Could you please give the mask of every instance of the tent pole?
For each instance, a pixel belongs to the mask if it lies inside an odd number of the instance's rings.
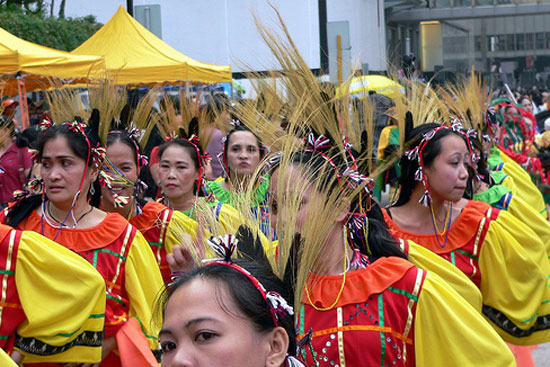
[[[20,106],[22,128],[23,130],[29,127],[29,118],[27,100],[25,84],[23,77],[17,75],[17,81],[18,91]]]
[[[134,14],[134,9],[133,0],[127,0],[127,11],[133,18]]]

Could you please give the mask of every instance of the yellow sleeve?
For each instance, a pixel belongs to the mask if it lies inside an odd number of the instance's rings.
[[[452,264],[431,251],[409,240],[409,252],[408,256],[409,260],[418,267],[429,272],[433,272],[443,279],[456,291],[475,309],[480,313],[482,309],[482,296],[480,291],[477,287],[462,271]]]
[[[418,301],[416,312],[416,319],[414,327],[416,366],[442,366],[455,367],[478,366],[505,367],[517,366],[514,357],[510,350],[499,336],[475,309],[460,297],[458,293],[449,286],[438,275],[431,273],[427,273]]]
[[[531,230],[505,211],[501,211],[497,220],[491,222],[484,241],[479,257],[479,263],[481,275],[481,290],[484,302],[483,313],[487,317],[504,340],[517,345],[531,345],[550,341],[550,325],[545,324],[543,316],[550,315],[550,291],[548,280],[550,273],[550,267],[545,248],[540,240]]]
[[[181,212],[177,211],[173,211],[171,219],[168,225],[164,246],[167,253],[172,253],[175,245],[180,245],[181,243],[179,236],[183,234],[189,234],[195,240],[197,229],[197,222],[191,218]]]
[[[164,283],[160,271],[150,247],[139,231],[138,231],[135,236],[128,254],[125,271],[125,285],[129,300],[130,305],[129,316],[136,318],[139,322],[144,333],[148,340],[152,350],[156,350],[158,345],[157,337],[160,329],[156,323],[153,326],[153,311],[154,305],[158,296],[164,287]]]
[[[544,218],[530,205],[524,200],[518,196],[512,195],[512,197],[507,212],[511,214],[521,222],[531,229],[541,240],[545,247],[548,258],[550,259],[550,222]]]
[[[505,179],[501,182],[501,185],[510,189],[513,195],[518,195],[518,189],[516,185],[515,184],[514,180],[511,176],[507,175]]]
[[[105,281],[90,263],[71,251],[37,233],[29,231],[22,234],[18,251],[15,277],[19,298],[27,320],[19,326],[17,333],[24,339],[16,345],[23,354],[27,363],[48,362],[68,362],[93,363],[101,361],[101,347],[105,309]],[[61,353],[43,356],[31,353],[33,346],[47,349],[67,345],[76,340],[76,345]]]
[[[532,180],[528,172],[516,162],[505,154],[501,152],[500,156],[505,163],[502,170],[507,174],[512,177],[517,188],[517,194],[521,196],[524,200],[532,205],[539,213],[543,218],[547,218],[546,208],[542,194]]]
[[[0,350],[0,365],[6,367],[19,367],[9,355],[1,349]]]
[[[380,134],[379,142],[378,144],[377,153],[378,159],[383,159],[384,157],[384,149],[388,146],[390,133],[393,126],[390,125],[383,128]]]

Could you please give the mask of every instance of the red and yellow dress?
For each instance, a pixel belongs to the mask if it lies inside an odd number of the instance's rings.
[[[5,225],[0,225],[0,274],[2,289],[0,300],[0,350],[8,354],[15,348],[23,355],[26,363],[56,363],[78,362],[95,363],[101,361],[101,347],[103,339],[105,304],[105,285],[102,278],[88,262],[62,246],[34,232],[17,230]],[[4,360],[0,356],[0,364],[4,367]]]
[[[142,213],[131,218],[130,223],[136,227],[143,235],[151,247],[165,283],[170,281],[171,271],[166,259],[166,255],[173,252],[173,247],[181,244],[176,234],[183,233],[187,233],[193,237],[195,236],[197,229],[197,223],[186,215],[178,211],[173,211],[162,204],[154,201],[149,201],[142,208]]]
[[[310,366],[458,366],[515,366],[513,355],[495,331],[485,322],[480,314],[465,301],[437,275],[423,271],[404,259],[383,256],[365,268],[347,273],[344,286],[344,275],[313,275],[308,282],[308,290],[302,299],[302,306],[297,316],[297,323],[300,340],[311,330],[312,334],[311,345],[303,348],[303,356]],[[331,307],[338,300],[332,309],[325,311],[319,309]]]
[[[396,237],[409,239],[425,247],[455,265],[471,279],[480,290],[483,297],[483,313],[505,341],[518,345],[531,345],[550,341],[550,290],[549,286],[550,270],[545,247],[537,236],[531,230],[505,211],[501,211],[483,202],[469,201],[448,231],[448,240],[445,246],[441,246],[435,234],[419,234],[406,231],[397,226],[385,209],[384,215],[391,231]]]
[[[105,338],[116,336],[120,348],[121,343],[135,343],[137,349],[142,346],[145,339],[152,350],[156,350],[158,346],[158,332],[151,322],[153,305],[160,290],[164,287],[158,266],[149,246],[139,231],[117,213],[108,213],[105,219],[98,225],[90,228],[80,229],[64,229],[59,232],[57,228],[51,226],[34,211],[18,225],[18,229],[30,230],[39,233],[43,231],[45,237],[53,238],[57,235],[56,242],[77,253],[94,266],[104,279],[106,288]],[[128,340],[123,338],[126,332],[118,333],[131,318],[136,320],[141,328],[143,340]],[[117,349],[109,354],[100,365],[104,367],[119,366],[124,355],[119,356]]]

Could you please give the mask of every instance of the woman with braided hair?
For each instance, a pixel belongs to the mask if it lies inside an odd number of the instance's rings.
[[[79,121],[63,123],[47,128],[40,140],[37,156],[41,163],[41,175],[43,182],[43,194],[26,197],[8,209],[3,221],[15,228],[38,232],[77,253],[93,265],[102,276],[106,285],[105,336],[101,366],[118,366],[124,363],[140,366],[150,365],[155,359],[151,351],[157,348],[156,332],[151,325],[151,304],[156,294],[163,286],[161,276],[149,246],[137,229],[116,213],[107,213],[90,205],[88,200],[95,200],[92,196],[101,194],[92,185],[97,178],[103,162],[105,151],[98,141],[97,125],[87,126]]]

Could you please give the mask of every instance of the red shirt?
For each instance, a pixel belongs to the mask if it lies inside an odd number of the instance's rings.
[[[13,197],[13,193],[15,190],[22,189],[23,184],[22,180],[26,179],[24,172],[24,170],[32,168],[32,160],[26,147],[22,148],[18,148],[14,142],[4,153],[0,158],[0,167],[4,170],[4,174],[0,174],[0,203],[4,203],[11,202]]]

